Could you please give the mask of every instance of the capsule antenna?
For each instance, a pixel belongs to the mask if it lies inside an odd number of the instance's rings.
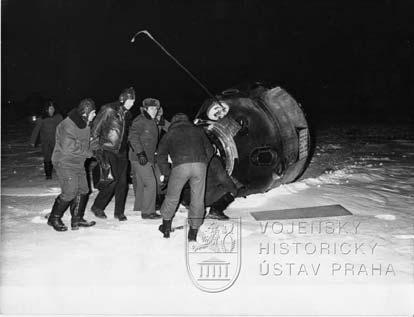
[[[191,79],[197,83],[203,90],[221,106],[223,107],[223,106],[219,99],[209,91],[207,87],[203,84],[183,65],[158,41],[146,30],[143,30],[136,32],[134,36],[131,39],[131,43],[134,43],[137,36],[143,34],[147,36],[150,39],[167,55],[182,69],[189,75]]]

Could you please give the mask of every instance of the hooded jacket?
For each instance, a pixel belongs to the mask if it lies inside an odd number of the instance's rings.
[[[91,130],[93,149],[101,149],[110,151],[115,153],[124,152],[127,150],[127,138],[129,125],[131,116],[129,111],[118,101],[102,106],[93,123]]]
[[[182,118],[180,120],[172,122],[168,131],[161,140],[158,148],[157,157],[157,162],[163,175],[169,175],[168,155],[170,156],[173,168],[181,164],[199,162],[208,164],[214,152],[213,148],[203,129],[203,128],[195,126],[194,124],[187,119]]]
[[[67,165],[84,168],[84,163],[86,159],[92,156],[92,153],[90,149],[90,129],[86,122],[82,120],[76,108],[71,110],[67,118],[66,118],[56,127],[56,139],[55,146],[52,157],[53,164],[58,165]]]

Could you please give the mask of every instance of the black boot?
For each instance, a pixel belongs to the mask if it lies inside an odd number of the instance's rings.
[[[53,165],[51,161],[45,161],[44,164],[44,169],[46,177],[47,180],[52,179],[52,177]]]
[[[55,200],[52,210],[48,219],[48,225],[52,226],[56,231],[65,231],[68,229],[62,221],[61,219],[64,213],[68,207],[71,203],[71,201],[66,201],[62,199],[59,195]]]
[[[210,209],[209,213],[206,217],[206,218],[220,220],[228,220],[229,218],[228,216],[224,214],[223,210],[217,209],[213,206]]]
[[[93,207],[92,205],[91,210],[97,218],[106,219],[107,217],[104,211],[94,206]]]
[[[172,220],[167,220],[163,219],[163,223],[159,226],[159,230],[163,233],[163,237],[166,238],[170,238],[170,236]]]
[[[72,200],[70,207],[71,216],[72,216],[71,222],[71,226],[72,230],[78,230],[80,226],[81,227],[90,227],[95,225],[97,223],[94,221],[87,221],[83,218],[85,213],[86,203],[87,205],[88,195],[86,194],[81,194],[76,196],[74,200]]]
[[[158,213],[143,214],[141,213],[142,220],[143,219],[157,219],[161,218],[161,215],[157,214]]]
[[[115,213],[114,216],[114,218],[119,220],[120,221],[125,221],[127,220],[127,216],[126,218],[125,214],[119,214]]]
[[[234,197],[231,193],[227,193],[215,202],[213,204],[210,209],[210,211],[206,218],[212,219],[223,220],[228,220],[229,218],[228,216],[224,214],[224,210],[234,201]]]
[[[189,242],[193,241],[196,241],[197,239],[198,229],[196,229],[190,228],[188,232],[188,240]]]

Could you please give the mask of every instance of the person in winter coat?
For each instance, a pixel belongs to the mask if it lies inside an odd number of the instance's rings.
[[[204,215],[204,202],[205,186],[207,166],[214,153],[214,150],[203,129],[194,125],[185,114],[179,113],[173,117],[168,131],[161,140],[158,148],[157,159],[161,172],[168,180],[168,185],[166,197],[161,207],[161,213],[163,221],[159,228],[165,238],[169,238],[171,227],[171,223],[178,205],[182,189],[188,180],[191,190],[191,199],[189,210],[188,220],[190,227],[188,234],[188,241],[195,241],[197,236],[198,230],[203,221]],[[168,157],[169,155],[172,161],[172,171],[169,170]]]
[[[128,187],[127,176],[128,167],[127,144],[127,138],[131,121],[131,115],[129,111],[134,104],[135,100],[135,90],[131,87],[126,89],[121,93],[118,101],[102,106],[93,124],[91,133],[92,137],[93,148],[96,152],[99,164],[107,164],[110,168],[113,180],[98,188],[100,190],[90,210],[99,218],[107,218],[104,210],[114,195],[115,197],[115,204],[114,217],[121,221],[128,220],[124,213]]]
[[[95,222],[89,222],[84,219],[84,215],[89,192],[84,165],[86,159],[92,156],[90,145],[90,131],[89,124],[95,116],[95,105],[93,99],[83,99],[78,106],[71,111],[66,119],[61,122],[57,127],[56,132],[56,144],[52,156],[52,161],[55,167],[61,189],[61,194],[56,198],[47,223],[57,231],[65,231],[68,229],[61,219],[66,210],[70,206],[72,230],[76,230],[80,227],[88,227],[93,226]]]
[[[56,107],[52,99],[45,102],[43,110],[42,117],[38,120],[36,125],[32,133],[30,141],[31,144],[34,148],[40,138],[41,147],[44,160],[44,169],[47,180],[52,178],[53,165],[51,161],[51,158],[55,144],[55,136],[56,128],[63,119],[61,114],[57,113]]]
[[[135,187],[135,196],[134,211],[141,211],[141,217],[144,219],[156,219],[162,217],[156,213],[155,208],[157,189],[157,183],[154,169],[155,167],[155,153],[159,139],[159,128],[156,120],[157,114],[160,108],[160,104],[159,100],[151,98],[147,98],[143,100],[142,113],[135,118],[131,126],[128,138],[130,146],[129,158],[134,179]]]

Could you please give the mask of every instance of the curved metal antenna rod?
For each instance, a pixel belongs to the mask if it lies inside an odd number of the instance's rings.
[[[206,86],[201,83],[190,71],[184,66],[170,53],[165,49],[163,45],[156,40],[147,30],[140,30],[142,31],[138,31],[133,37],[132,36],[131,43],[135,42],[135,38],[139,35],[141,34],[145,34],[147,36],[159,47],[178,65],[198,84],[201,88],[221,106],[222,106],[221,102],[220,102],[216,96],[215,96],[208,90]]]

